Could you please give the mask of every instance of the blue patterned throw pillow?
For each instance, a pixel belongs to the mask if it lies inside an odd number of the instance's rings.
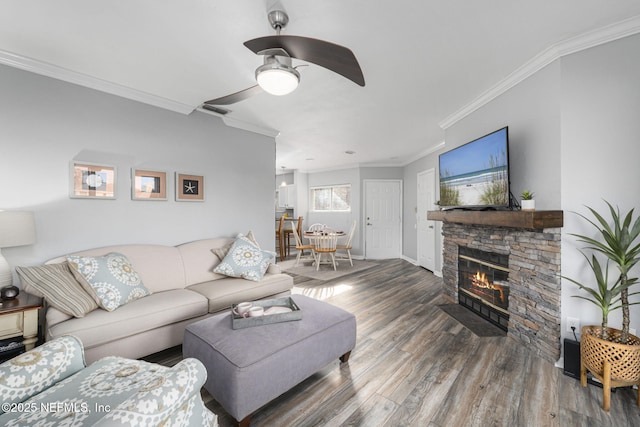
[[[149,290],[145,287],[140,278],[125,255],[113,252],[101,257],[79,256],[68,256],[67,260],[71,270],[81,284],[89,294],[93,296],[97,304],[102,308],[108,311],[112,311],[124,304],[151,294]]]
[[[213,272],[232,277],[238,277],[253,281],[260,281],[264,275],[273,258],[273,254],[267,251],[263,251],[259,247],[244,236],[240,236],[235,241],[227,254],[221,262],[215,268]]]

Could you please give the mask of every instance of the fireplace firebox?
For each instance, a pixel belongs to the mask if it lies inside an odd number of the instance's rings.
[[[508,310],[509,302],[509,285],[508,281],[509,271],[509,255],[485,251],[461,246],[458,250],[458,299],[460,304],[504,330],[508,331],[509,314]]]

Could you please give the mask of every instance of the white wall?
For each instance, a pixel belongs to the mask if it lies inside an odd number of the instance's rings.
[[[604,199],[615,205],[624,213],[635,207],[636,218],[640,212],[640,79],[640,34],[562,58],[562,134],[561,171],[562,207],[565,214],[564,219],[562,257],[562,274],[585,283],[594,283],[588,265],[576,249],[584,247],[568,233],[586,234],[595,237],[592,226],[588,225],[573,212],[590,215],[584,206],[589,206],[603,213],[608,212]],[[565,279],[563,283],[562,304],[562,334],[569,335],[565,330],[566,316],[579,318],[582,324],[600,324],[600,310],[588,302],[572,297],[580,292],[575,285]],[[640,305],[631,306],[631,327],[640,331]],[[617,311],[610,316],[609,325],[620,329],[622,312]],[[640,274],[640,267],[633,271],[636,277]],[[612,264],[612,277],[616,271]]]
[[[295,184],[294,175],[294,173],[287,173],[285,174],[279,174],[275,176],[275,185],[276,189],[281,186],[284,181],[285,185],[290,185]]]
[[[274,209],[275,141],[271,138],[227,127],[217,118],[200,112],[186,116],[67,83],[0,65],[0,209],[35,211],[38,242],[32,246],[2,249],[11,265],[35,264],[70,251],[119,243],[142,243],[175,244],[206,237],[229,236],[252,229],[265,249],[274,250]],[[117,200],[69,199],[69,163],[76,160],[113,165],[117,167]],[[130,171],[133,166],[169,171],[169,201],[131,201]],[[173,177],[175,171],[205,175],[205,202],[175,202]]]
[[[312,173],[308,174],[308,188],[310,189],[314,187],[351,184],[351,212],[315,212],[311,211],[311,204],[309,204],[308,218],[305,219],[305,228],[312,224],[317,223],[325,224],[337,230],[341,230],[348,232],[353,221],[358,220],[358,227],[352,243],[352,255],[357,256],[362,256],[363,252],[362,245],[361,227],[362,221],[360,217],[361,213],[361,187],[360,172],[358,168],[352,168],[334,171]]]
[[[404,258],[416,263],[418,259],[417,248],[417,174],[433,168],[436,172],[436,186],[437,188],[438,158],[439,151],[417,160],[408,165],[404,169],[403,177],[404,189],[403,194],[404,198],[403,213],[403,248],[402,250]],[[442,267],[442,254],[440,249],[436,249],[435,259],[436,271],[440,272]],[[436,248],[441,248],[441,224],[436,222]]]
[[[363,181],[367,179],[403,179],[403,168],[397,167],[363,167],[329,171],[307,173],[295,172],[295,179],[298,196],[296,207],[296,215],[303,215],[305,228],[314,223],[322,223],[347,232],[355,219],[358,223],[352,244],[353,248],[351,252],[353,256],[360,257],[364,256],[363,237],[364,227],[363,208]],[[310,212],[309,189],[313,187],[351,184],[351,212]]]
[[[304,221],[308,221],[309,201],[308,178],[308,173],[303,173],[299,171],[294,171],[294,181],[296,184],[296,197],[295,214],[297,217],[302,216],[304,219]],[[302,222],[304,227],[305,222]]]

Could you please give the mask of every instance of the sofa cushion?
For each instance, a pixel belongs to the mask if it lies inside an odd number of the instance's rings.
[[[70,319],[74,317],[63,312],[55,308],[56,307],[49,306],[46,311],[46,326],[52,326],[56,324]]]
[[[212,248],[219,248],[233,242],[235,238],[214,238],[210,239],[204,239],[190,242],[179,245],[176,248],[180,255],[184,274],[185,287],[195,284],[224,278],[227,277],[213,272],[214,268],[220,263],[220,259],[212,252]]]
[[[226,275],[232,277],[242,278],[253,281],[260,281],[262,278],[273,258],[273,254],[267,251],[263,251],[245,236],[238,237],[225,257],[221,262],[214,270],[214,272]]]
[[[108,311],[112,311],[120,306],[151,294],[149,290],[145,287],[137,273],[126,256],[119,253],[113,252],[101,257],[79,256],[68,256],[67,259],[72,271],[85,290],[94,297],[99,306]]]
[[[235,278],[227,278],[193,285],[187,288],[206,297],[209,301],[208,309],[209,313],[213,313],[230,308],[232,304],[247,301],[255,300],[279,294],[290,293],[293,286],[293,278],[285,274],[267,274],[258,282],[239,280]]]
[[[50,327],[48,331],[48,336],[55,337],[62,335],[71,334],[80,338],[84,344],[85,349],[89,349],[99,345],[164,326],[207,314],[208,304],[206,298],[199,294],[188,290],[179,289],[155,293],[144,298],[136,300],[111,312],[99,309],[88,314],[82,319],[74,318]]]
[[[22,283],[27,285],[37,290],[46,300],[50,305],[67,314],[76,317],[83,317],[88,313],[98,308],[98,306],[92,297],[87,293],[76,279],[70,270],[67,262],[62,263],[29,267],[16,267],[16,270],[21,279]]]

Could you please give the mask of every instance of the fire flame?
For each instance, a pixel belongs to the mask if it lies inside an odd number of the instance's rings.
[[[500,295],[500,299],[503,304],[504,302],[504,295],[503,286],[495,285],[488,280],[485,273],[478,272],[472,277],[472,285],[478,288],[486,289],[495,290],[499,291]]]

